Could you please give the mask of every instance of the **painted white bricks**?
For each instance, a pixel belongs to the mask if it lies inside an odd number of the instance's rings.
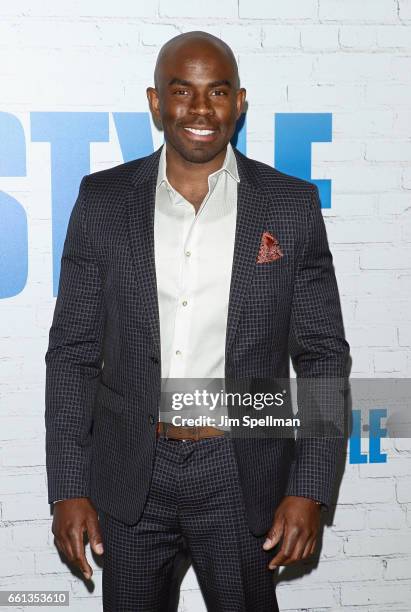
[[[343,560],[325,560],[312,569],[310,573],[310,581],[317,586],[326,582],[337,583],[341,581],[348,582],[369,579],[370,574],[377,578],[382,578],[384,567],[383,561],[378,558],[370,558],[365,565],[362,559],[356,558]]]
[[[401,21],[408,22],[406,21],[411,21],[411,1],[409,0],[399,0],[399,16],[401,20]]]
[[[313,587],[309,588],[286,588],[281,585],[277,589],[277,596],[280,610],[288,610],[299,606],[304,605],[307,610],[316,609],[320,607],[324,607],[329,608],[335,606],[337,603],[336,595],[332,589],[317,588]]]
[[[279,112],[332,112],[332,142],[312,144],[312,177],[332,180],[332,209],[323,210],[339,286],[347,336],[352,348],[353,376],[409,376],[411,371],[411,112],[411,0],[213,0],[198,3],[187,0],[119,1],[75,0],[68,2],[18,0],[0,3],[1,87],[0,110],[20,116],[26,132],[28,177],[0,178],[0,189],[22,201],[29,220],[30,262],[27,288],[14,298],[0,302],[0,588],[57,588],[71,591],[71,610],[101,611],[101,571],[94,562],[96,590],[91,594],[61,561],[53,543],[50,511],[46,497],[44,433],[44,356],[54,303],[51,293],[49,146],[30,143],[29,111],[37,110],[76,111],[147,111],[145,88],[150,84],[159,46],[179,32],[205,30],[224,39],[233,49],[239,61],[241,81],[248,91],[247,154],[270,164],[274,162],[274,113]],[[411,444],[409,439],[387,440],[388,463],[347,465],[336,510],[325,530],[320,561],[296,572],[296,580],[279,579],[278,597],[281,609],[290,612],[410,612]],[[192,568],[183,581],[179,612],[202,612],[206,609]],[[117,142],[91,146],[92,169],[99,169],[122,162]],[[363,439],[362,451],[367,453],[368,441]]]
[[[252,53],[261,49],[263,36],[261,25],[248,24],[240,27],[236,24],[225,24],[215,28],[215,26],[206,28],[207,31],[219,37],[224,39],[227,44],[238,52],[241,52],[245,50]],[[183,31],[191,31],[193,28],[186,25]]]
[[[406,246],[402,247],[370,245],[369,249],[365,250],[360,256],[360,269],[379,269],[404,270],[411,269],[411,248]]]
[[[411,142],[391,141],[375,141],[372,143],[367,144],[365,156],[365,160],[380,162],[407,162],[411,161]]]
[[[333,81],[336,75],[338,75],[338,82],[359,82],[364,79],[368,81],[372,81],[374,85],[379,81],[391,80],[391,74],[392,56],[388,53],[365,53],[361,54],[361,62],[356,55],[351,53],[343,54],[326,54],[316,55],[313,65],[313,77],[321,82]]]
[[[411,534],[403,535],[396,533],[388,533],[380,532],[379,534],[371,535],[358,535],[348,538],[344,545],[344,552],[355,557],[360,556],[364,557],[373,556],[385,556],[389,555],[393,556],[409,554],[411,542]]]
[[[146,24],[142,33],[141,34],[141,41],[144,46],[158,46],[163,44],[169,39],[179,34],[180,32],[179,28],[173,25],[158,25]]]
[[[23,577],[26,573],[32,573],[34,566],[34,555],[32,552],[15,554],[11,553],[5,554],[3,552],[0,559],[0,576],[4,577],[13,576],[19,576]]]
[[[318,5],[317,0],[306,0],[302,3],[297,0],[289,0],[285,3],[280,0],[239,0],[239,17],[247,19],[273,19],[278,21],[285,20],[295,20],[299,21],[308,20],[316,20],[318,12]]]
[[[374,360],[374,367],[376,374],[390,373],[393,377],[400,376],[402,372],[406,370],[407,364],[407,351],[390,350],[388,351],[375,352],[373,362]]]
[[[409,346],[411,342],[411,326],[409,325],[405,325],[405,324],[399,327],[399,338],[398,336],[400,346]]]
[[[94,0],[73,0],[69,2],[54,3],[53,0],[44,0],[40,3],[33,3],[28,0],[17,0],[11,4],[1,3],[0,15],[10,18],[20,17],[61,17],[80,18],[87,17],[112,18],[116,19],[134,17],[134,18],[155,17],[157,13],[157,3],[148,3],[141,0],[119,0],[115,3],[105,0],[98,2]]]
[[[18,522],[6,530],[9,531],[12,538],[12,546],[15,551],[33,550],[38,551],[44,550],[49,551],[50,549],[50,544],[53,540],[53,536],[50,529],[49,521],[37,521],[34,529],[33,524],[29,522]]]
[[[379,197],[379,210],[380,214],[400,215],[406,211],[411,209],[411,192],[409,195],[408,193],[399,191],[398,193],[392,194],[381,194]]]
[[[377,346],[381,347],[382,346],[393,345],[396,343],[397,329],[393,326],[376,326],[374,327],[370,325],[366,326],[358,326],[350,325],[350,346],[355,347],[360,347],[366,344],[370,347]]]
[[[355,481],[353,482],[343,480],[340,492],[339,502],[343,504],[355,504],[386,503],[395,501],[395,481],[388,479],[368,479],[362,482]]]
[[[376,220],[374,226],[365,226],[357,219],[346,219],[340,218],[327,220],[327,230],[335,243],[361,243],[365,244],[370,243],[389,243],[398,241],[400,229],[397,224],[381,220]]]
[[[366,509],[353,506],[345,506],[341,504],[337,506],[333,518],[333,527],[334,531],[343,532],[348,531],[356,531],[364,529],[366,525]],[[329,579],[333,579],[331,575]],[[335,575],[338,576],[339,572]]]
[[[319,5],[319,17],[321,21],[341,22],[386,23],[396,22],[398,20],[397,11],[397,2],[394,0],[362,0],[360,3],[355,0],[344,0],[344,3],[337,0],[320,0]]]
[[[382,509],[372,508],[374,509],[368,511],[368,526],[372,529],[402,530],[406,528],[406,517],[405,512],[401,508],[393,509],[388,513]]]
[[[338,26],[330,25],[328,26],[318,25],[301,26],[301,46],[304,51],[315,51],[319,52],[330,51],[336,51],[339,47],[339,30]]]
[[[284,49],[288,50],[291,49],[300,49],[301,37],[300,29],[298,26],[270,25],[262,25],[262,48],[268,51],[277,51]]]
[[[363,84],[359,83],[354,84],[346,83],[321,83],[301,85],[297,82],[292,82],[287,87],[287,99],[291,108],[291,112],[301,112],[305,111],[312,112],[319,112],[315,110],[320,108],[322,112],[329,112],[337,108],[341,104],[346,111],[347,108],[356,111],[363,106],[365,95],[365,88]],[[304,94],[307,96],[307,102],[303,107]],[[355,135],[358,136],[358,130]]]
[[[339,28],[339,41],[342,49],[345,50],[354,50],[353,49],[366,51],[377,46],[377,29],[373,26],[354,26],[346,25]]]
[[[411,503],[411,489],[409,481],[407,478],[398,479],[396,484],[397,498],[399,503]]]
[[[45,453],[42,441],[38,440],[33,443],[26,443],[21,440],[18,445],[14,444],[11,442],[2,442],[0,452],[1,462],[2,468],[13,467],[20,467],[45,466]]]
[[[385,578],[397,581],[398,580],[407,579],[411,579],[411,557],[401,559],[391,559],[387,560],[387,566],[385,574]]]
[[[381,604],[386,604],[393,605],[411,601],[411,583],[401,582],[393,585],[376,586],[372,584],[356,584],[355,587],[348,585],[343,585],[341,589],[341,602],[344,604],[366,605]],[[394,608],[394,610],[400,610],[401,608]]]
[[[20,521],[32,521],[50,519],[50,508],[45,501],[45,491],[39,493],[37,492],[22,493],[11,495],[4,495],[2,498],[2,519],[9,522]],[[35,522],[32,527],[35,528]]]
[[[411,86],[408,84],[380,84],[369,82],[366,87],[366,101],[371,108],[376,107],[386,107],[391,108],[395,106],[402,110],[401,107],[405,106],[407,111],[409,110],[409,101],[411,93]]]
[[[409,48],[410,45],[409,40],[409,35],[410,31],[408,26],[401,27],[395,26],[382,26],[376,28],[376,32],[377,46],[383,48],[393,48],[391,49]]]
[[[210,18],[214,19],[223,18],[236,18],[238,15],[238,4],[236,0],[209,0],[206,2],[191,2],[191,0],[181,0],[177,2],[173,0],[159,0],[159,13],[160,17],[169,17],[186,19],[189,15],[189,19],[204,18]]]
[[[244,80],[246,84],[253,84],[257,81],[261,81],[262,75],[265,75],[265,87],[275,89],[279,84],[292,82],[293,80],[300,81],[309,81],[313,65],[312,57],[303,54],[299,55],[278,55],[265,53],[258,57],[258,67],[256,70],[256,56],[253,54],[240,54],[239,61]]]

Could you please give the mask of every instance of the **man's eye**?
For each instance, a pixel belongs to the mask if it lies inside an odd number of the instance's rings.
[[[217,96],[223,95],[222,96],[226,95],[226,92],[222,90],[213,90],[212,94],[217,94]]]
[[[178,94],[183,94],[183,95],[189,92],[187,91],[189,90],[181,89],[179,90],[177,90],[173,93]]]

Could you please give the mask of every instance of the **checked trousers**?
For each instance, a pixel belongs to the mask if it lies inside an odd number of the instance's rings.
[[[137,524],[130,526],[99,510],[104,547],[103,562],[103,612],[173,612],[177,610],[181,579],[177,578],[184,558],[192,563],[207,609],[211,612],[278,612],[273,573],[267,566],[274,553],[262,550],[265,535],[257,537],[249,532],[232,443],[227,435],[194,441],[185,441],[157,438],[155,459],[150,489],[142,516]]]

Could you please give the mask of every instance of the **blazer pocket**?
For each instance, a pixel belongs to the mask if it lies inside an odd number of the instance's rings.
[[[104,384],[100,382],[97,390],[96,397],[96,404],[97,404],[119,414],[122,413],[125,407],[125,400],[124,396],[115,391]]]

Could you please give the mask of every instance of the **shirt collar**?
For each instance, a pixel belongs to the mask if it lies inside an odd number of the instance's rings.
[[[220,169],[209,175],[209,177],[215,176],[225,171],[237,182],[240,182],[235,154],[234,153],[233,148],[230,142],[228,142],[226,154],[223,165]],[[157,179],[156,188],[157,188],[165,181],[166,186],[174,191],[167,178],[166,169],[166,144],[163,144],[161,152],[159,162]]]

